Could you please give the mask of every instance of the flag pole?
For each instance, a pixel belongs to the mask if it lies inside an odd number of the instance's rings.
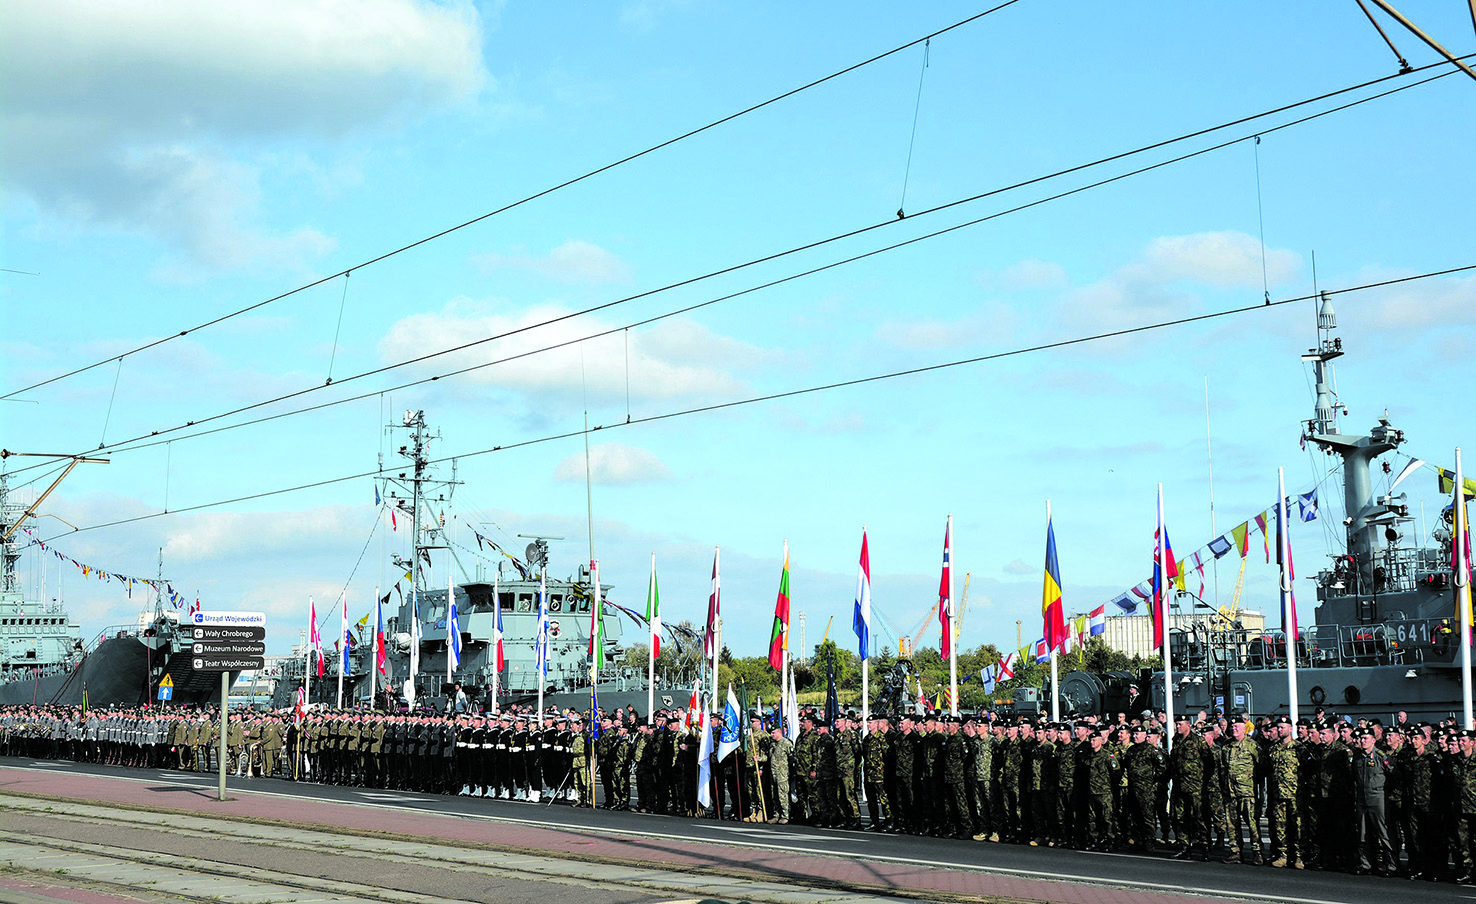
[[[948,599],[946,603],[949,610],[950,653],[949,660],[949,712],[951,717],[957,717],[957,661],[959,653],[958,646],[959,632],[956,625],[957,610],[954,604],[953,567],[950,559],[948,582]],[[948,517],[947,532],[951,543],[951,527],[953,519],[951,513]]]
[[[1052,689],[1052,721],[1060,722],[1060,704],[1058,670],[1058,651],[1057,646],[1053,645],[1050,650],[1050,677]],[[1047,510],[1048,534],[1051,529],[1051,500],[1047,499]],[[1060,604],[1064,607],[1064,601]]]
[[[380,586],[376,584],[374,595],[375,612],[376,614],[373,639],[371,645],[371,666],[369,670],[370,677],[369,698],[370,708],[373,709],[377,694],[377,673],[379,666],[379,635],[381,614],[380,613],[379,592]]]
[[[718,688],[718,658],[720,646],[719,626],[720,622],[720,546],[716,546],[715,553],[713,575],[714,586],[712,592],[716,597],[712,603],[719,610],[712,613],[712,624],[708,626],[712,637],[711,664],[710,664],[712,687],[711,705],[715,707],[717,702]]]
[[[862,657],[863,670],[862,679],[862,720],[861,733],[863,738],[870,734],[869,699],[869,665],[870,657],[869,622],[865,625],[867,636],[864,644],[865,648]],[[863,592],[868,595],[867,605],[869,606],[869,574],[866,574],[866,586]],[[866,546],[867,528],[863,524],[863,546]],[[865,567],[869,568],[869,548]],[[857,605],[862,603],[858,598]],[[866,615],[869,617],[869,607]]]
[[[338,676],[335,709],[342,709],[344,675],[349,657],[348,642],[348,629],[346,592],[341,597],[341,625],[339,641],[340,649],[338,660]]]
[[[452,574],[448,571],[446,619],[447,617],[447,676],[446,683],[449,685],[454,683],[454,669],[457,664],[453,662],[454,653],[452,632],[459,630],[459,626],[453,625],[454,591]]]
[[[498,631],[494,639],[492,684],[491,689],[491,707],[494,715],[499,713],[498,696],[500,675],[497,660],[497,647],[502,641],[500,626],[501,622],[500,607],[500,573],[494,573],[494,591],[493,595],[494,609],[494,625]]]
[[[1171,671],[1170,640],[1171,628],[1166,605],[1168,573],[1167,558],[1165,547],[1167,534],[1164,522],[1163,489],[1160,482],[1157,487],[1157,556],[1158,578],[1155,589],[1155,596],[1152,604],[1163,627],[1162,645],[1160,649],[1164,667],[1165,708],[1167,747],[1171,751],[1174,735],[1173,708],[1172,695],[1173,691]]]
[[[313,599],[310,594],[310,628],[306,660],[304,691],[305,704],[311,704],[311,685],[314,662],[313,656],[314,652],[314,646],[312,638],[316,635],[316,626],[315,607]]]
[[[546,606],[546,565],[540,571],[539,607],[540,621],[535,639],[536,670],[538,674],[537,696],[538,722],[540,729],[544,724],[544,708],[545,674],[547,666],[547,646],[544,634],[546,630],[545,622],[547,617],[544,607]]]
[[[1473,715],[1472,652],[1472,624],[1469,550],[1467,544],[1470,529],[1466,505],[1461,450],[1458,446],[1455,450],[1454,528],[1453,544],[1455,569],[1454,582],[1461,632],[1463,707],[1466,730],[1476,729],[1476,720]]]
[[[648,725],[652,725],[654,709],[654,670],[656,655],[655,647],[656,639],[654,635],[648,640],[649,654],[648,677]],[[651,556],[651,573],[650,586],[654,592],[656,585],[656,576],[655,555],[654,551]],[[649,617],[652,613],[648,612],[648,628],[652,627],[649,621]]]
[[[1286,502],[1284,478],[1284,469],[1278,467],[1278,556],[1280,560],[1280,593],[1283,617],[1283,632],[1286,636],[1289,713],[1294,738],[1297,734],[1297,725],[1299,718],[1299,707],[1297,673],[1297,645],[1300,625],[1296,619],[1291,570],[1289,531],[1289,513]]]
[[[593,742],[599,716],[596,703],[597,695],[597,679],[604,639],[599,635],[603,626],[601,590],[598,559],[593,559],[591,563],[593,590],[590,666],[591,703],[590,712],[591,721],[587,746],[588,777],[590,792],[589,806],[593,809],[595,804],[596,784],[596,753]]]
[[[786,677],[789,673],[789,631],[792,615],[793,601],[791,596],[789,604],[790,608],[781,627],[781,634],[780,701],[779,708],[780,724],[783,725],[787,711],[785,702],[787,694]],[[784,560],[786,572],[788,564],[788,545],[787,537],[784,541]]]

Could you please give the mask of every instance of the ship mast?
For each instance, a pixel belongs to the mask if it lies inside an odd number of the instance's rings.
[[[397,556],[392,560],[396,566],[409,571],[412,583],[408,600],[417,600],[425,585],[423,570],[429,550],[446,548],[449,556],[451,547],[442,515],[441,522],[423,529],[431,538],[422,536],[422,506],[429,501],[434,487],[442,487],[445,491],[436,493],[435,502],[448,502],[459,482],[455,477],[455,466],[450,480],[437,480],[429,476],[430,462],[430,443],[441,438],[438,430],[433,436],[428,428],[423,410],[406,410],[400,423],[387,425],[388,429],[408,429],[410,433],[407,443],[398,447],[397,453],[409,462],[410,471],[398,473],[399,486],[408,494],[411,518],[412,551],[409,562]],[[407,626],[407,602],[402,602],[396,630],[405,630]],[[405,497],[392,490],[385,495],[397,508]],[[430,539],[439,533],[443,542],[437,543]],[[448,576],[452,564],[448,561]],[[447,609],[449,615],[450,602],[448,598]]]
[[[1347,533],[1347,555],[1352,557],[1357,581],[1356,593],[1360,596],[1379,592],[1375,568],[1386,542],[1379,529],[1404,513],[1390,500],[1376,503],[1373,493],[1370,465],[1375,458],[1398,447],[1405,439],[1403,431],[1392,427],[1386,413],[1369,435],[1353,436],[1341,434],[1336,424],[1336,417],[1340,408],[1332,382],[1331,362],[1344,354],[1340,339],[1334,335],[1337,325],[1330,294],[1323,291],[1318,315],[1318,346],[1302,356],[1302,361],[1313,361],[1317,396],[1314,416],[1306,422],[1306,438],[1321,447],[1328,454],[1341,455],[1344,482],[1345,526]]]

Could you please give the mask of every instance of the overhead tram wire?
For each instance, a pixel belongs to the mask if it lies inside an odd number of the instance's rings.
[[[240,422],[174,439],[189,439],[305,413],[309,413],[432,382],[565,347],[627,329],[645,325],[882,254],[1200,156],[1417,87],[1456,73],[1454,69],[1245,135],[931,232],[614,328],[499,359],[316,405]],[[891,226],[902,221],[888,220],[666,285],[452,347],[349,376],[331,384],[337,386],[465,350],[727,274]],[[1372,86],[1400,76],[1384,77],[1159,142],[929,208],[906,217],[909,221],[1159,148]],[[106,449],[118,452],[148,448],[168,441],[163,436],[296,398],[327,388],[325,384],[311,386],[269,399],[116,442]],[[1420,68],[1427,69],[1448,65],[1442,62]]]
[[[1166,320],[961,359],[684,409],[623,421],[619,420],[587,429],[582,428],[428,460],[427,464],[438,464],[580,437],[592,433],[647,424],[857,386],[1000,360],[1255,312],[1264,312],[1276,307],[1319,299],[1318,293],[1264,302],[1202,314]],[[115,527],[170,515],[175,515],[382,476],[386,472],[382,468],[302,484],[76,528],[73,533]],[[1474,263],[1429,272],[1325,291],[1332,295],[1342,295],[1476,270]]]
[[[480,215],[298,287],[180,331],[143,344],[133,349],[0,395],[1,400],[87,372],[118,358],[129,357],[253,311],[376,264],[562,190],[807,91],[981,19],[1015,4],[1021,0],[1005,0],[995,6],[903,44],[717,119]]]

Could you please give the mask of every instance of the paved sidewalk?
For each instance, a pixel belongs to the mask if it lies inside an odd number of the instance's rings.
[[[884,898],[1045,901],[1067,904],[1148,904],[1229,900],[1082,883],[1065,876],[1050,879],[744,846],[684,841],[602,831],[529,825],[515,820],[473,819],[386,807],[316,801],[265,793],[233,791],[234,799],[215,801],[214,791],[169,783],[0,767],[0,812],[40,814],[49,805],[50,815],[86,818],[90,804],[173,813],[166,822],[192,832],[216,834],[219,830],[181,820],[231,821],[230,833],[235,842],[293,849],[307,843],[305,836],[331,832],[346,853],[425,860],[427,843],[453,848],[455,861],[517,871],[549,882],[575,875],[588,882],[619,881],[675,893],[672,876],[684,876],[686,895],[787,901],[859,901],[874,896]],[[156,817],[133,813],[143,832]],[[35,795],[32,801],[9,795]]]

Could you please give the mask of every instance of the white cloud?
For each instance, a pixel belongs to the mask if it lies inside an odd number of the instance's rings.
[[[480,304],[464,299],[449,303],[441,312],[411,315],[393,325],[378,346],[385,361],[408,359],[482,338],[520,332],[427,362],[422,368],[438,372],[496,361],[506,361],[471,372],[460,379],[545,398],[559,396],[578,401],[587,391],[591,398],[624,400],[628,385],[631,399],[732,396],[744,386],[732,372],[748,370],[775,359],[775,354],[712,332],[705,327],[684,319],[671,319],[627,335],[618,333],[544,352],[539,350],[611,328],[597,318],[585,316],[542,325],[570,312],[556,305],[541,306],[514,313],[493,313]]]
[[[1374,300],[1375,320],[1378,326],[1390,329],[1422,329],[1434,326],[1476,325],[1476,277],[1446,277],[1401,283],[1368,291]],[[1391,279],[1404,275],[1380,271],[1365,271],[1349,282],[1361,284]]]
[[[1053,321],[1093,331],[1121,329],[1198,311],[1203,308],[1195,287],[1226,289],[1255,289],[1258,298],[1262,287],[1260,245],[1257,239],[1236,231],[1156,238],[1147,245],[1141,258],[1121,267],[1096,282],[1067,292]],[[1266,269],[1269,285],[1273,287],[1299,277],[1301,256],[1282,249],[1266,249]]]
[[[1144,263],[1152,278],[1161,281],[1183,280],[1225,288],[1262,287],[1262,245],[1255,237],[1239,232],[1210,232],[1183,236],[1161,237],[1150,242],[1144,254]],[[1301,256],[1292,251],[1267,248],[1265,252],[1265,277],[1269,285],[1279,285],[1299,277],[1301,268]]]
[[[530,255],[522,252],[510,254],[487,253],[473,256],[471,261],[486,274],[504,269],[531,271],[545,275],[563,283],[595,285],[632,282],[630,268],[614,254],[592,243],[581,240],[569,240],[542,256]]]
[[[1033,259],[1029,259],[1010,265],[989,281],[1007,289],[1050,289],[1064,287],[1068,282],[1066,271],[1059,264]]]
[[[192,263],[232,268],[286,257],[291,263],[323,253],[331,243],[309,227],[273,231],[257,224],[259,164],[247,159],[265,144],[292,135],[332,139],[367,125],[407,119],[475,95],[484,83],[477,12],[468,2],[442,5],[416,0],[299,0],[104,2],[77,0],[19,0],[6,6],[6,26],[0,34],[0,126],[7,136],[4,181],[9,190],[34,201],[41,213],[74,227],[112,229],[151,235],[184,252]]]
[[[606,443],[589,449],[589,476],[593,482],[603,484],[632,484],[662,481],[670,478],[670,469],[657,456],[647,450],[618,443]],[[555,479],[564,482],[584,482],[586,478],[585,457],[582,451],[561,461],[555,468]]]

